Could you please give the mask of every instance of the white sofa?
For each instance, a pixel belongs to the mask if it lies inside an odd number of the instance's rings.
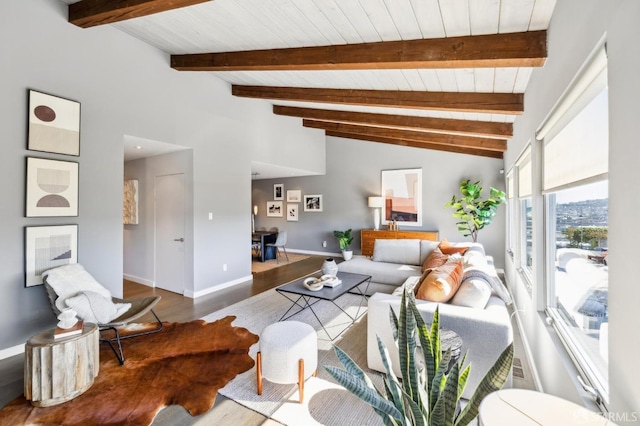
[[[484,308],[462,306],[449,303],[438,303],[417,299],[417,306],[426,322],[430,324],[435,309],[439,305],[440,321],[442,327],[456,332],[463,339],[462,354],[467,353],[467,362],[472,365],[469,380],[462,397],[468,399],[504,349],[513,341],[513,331],[510,317],[505,300],[510,303],[510,298],[506,290],[499,281],[491,258],[485,255],[482,244],[466,244],[471,246],[465,257],[476,259],[466,264],[470,270],[478,268],[478,260],[485,267],[481,268],[498,280],[487,284],[494,287],[499,284],[502,288],[493,292]],[[401,300],[400,296],[403,283],[416,283],[420,277],[422,264],[430,252],[438,246],[438,242],[414,240],[376,240],[373,257],[369,258],[360,257],[357,262],[350,261],[341,263],[338,268],[342,271],[371,275],[377,292],[370,297],[368,303],[367,359],[369,368],[379,371],[385,371],[378,349],[376,335],[380,337],[389,351],[395,373],[400,377],[398,353],[392,335],[389,317],[389,309],[393,308],[398,313]],[[512,385],[510,377],[506,386]],[[395,290],[397,295],[390,294]],[[403,259],[408,263],[400,263]]]

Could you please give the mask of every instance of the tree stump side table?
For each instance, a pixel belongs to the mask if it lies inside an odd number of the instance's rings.
[[[25,396],[35,407],[46,407],[56,405],[71,400],[90,388],[99,372],[99,333],[97,325],[90,323],[85,323],[82,333],[64,338],[54,339],[53,333],[54,329],[48,330],[35,335],[29,339],[25,346],[25,365],[24,376]]]

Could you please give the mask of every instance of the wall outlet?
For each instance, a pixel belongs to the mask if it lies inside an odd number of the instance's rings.
[[[327,243],[326,241],[325,241],[322,242],[322,247],[325,247],[326,249]]]
[[[210,212],[208,214],[208,220],[213,220],[213,214],[214,213]]]
[[[222,266],[222,270],[225,271],[227,271],[227,264],[223,264]]]

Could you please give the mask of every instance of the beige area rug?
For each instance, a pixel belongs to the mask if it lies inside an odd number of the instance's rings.
[[[379,425],[383,424],[372,408],[336,384],[323,367],[327,365],[341,366],[333,349],[333,344],[340,346],[368,373],[376,385],[382,388],[381,375],[366,369],[366,313],[353,326],[350,319],[330,302],[322,301],[313,306],[316,312],[325,325],[330,335],[334,336],[347,327],[349,328],[331,343],[313,315],[308,309],[289,319],[308,323],[318,331],[318,377],[308,379],[305,384],[305,397],[303,405],[298,403],[297,384],[287,385],[263,382],[263,395],[257,395],[256,372],[254,368],[238,376],[218,392],[220,394],[285,425],[343,425],[347,424],[370,425]],[[205,321],[212,321],[230,315],[237,317],[233,325],[247,328],[251,332],[259,335],[266,326],[277,321],[291,305],[290,301],[272,289],[204,317]],[[347,294],[335,301],[351,315],[355,315],[362,300],[361,296]],[[259,343],[250,348],[249,355],[255,359]],[[366,310],[366,301],[362,301],[361,314]]]
[[[255,260],[255,257],[252,261],[252,273],[257,273],[262,272],[282,266],[283,266],[303,260],[308,258],[311,256],[292,253],[288,253],[289,261],[283,253],[276,263],[276,259],[273,259],[262,262],[259,260]]]

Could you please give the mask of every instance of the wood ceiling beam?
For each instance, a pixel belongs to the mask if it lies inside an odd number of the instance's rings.
[[[502,152],[460,147],[438,144],[433,144],[402,139],[382,137],[368,135],[354,134],[331,131],[325,131],[326,136],[338,137],[343,138],[396,145],[450,152],[501,159],[503,158]]]
[[[206,2],[212,0],[84,0],[68,5],[68,18],[69,22],[83,28],[113,23],[121,21],[194,5]]]
[[[523,94],[505,93],[442,92],[339,89],[286,87],[258,86],[246,86],[232,85],[232,92],[233,96],[263,99],[274,99],[292,101],[345,104],[380,107],[407,108],[467,112],[519,115],[523,113]]]
[[[171,67],[183,71],[251,71],[334,70],[393,69],[421,69],[489,68],[506,67],[539,67],[544,65],[547,56],[546,31],[534,31],[514,33],[395,41],[355,44],[230,52],[171,55]]]
[[[426,143],[479,149],[491,151],[504,152],[507,148],[506,140],[455,135],[390,128],[326,122],[304,119],[303,122],[304,127],[320,129],[327,131],[346,133],[389,138]]]
[[[272,113],[279,115],[303,118],[324,121],[385,126],[412,129],[429,130],[447,133],[486,137],[509,138],[513,136],[513,125],[509,123],[501,123],[481,121],[448,119],[390,114],[381,114],[345,111],[304,108],[274,105]]]

